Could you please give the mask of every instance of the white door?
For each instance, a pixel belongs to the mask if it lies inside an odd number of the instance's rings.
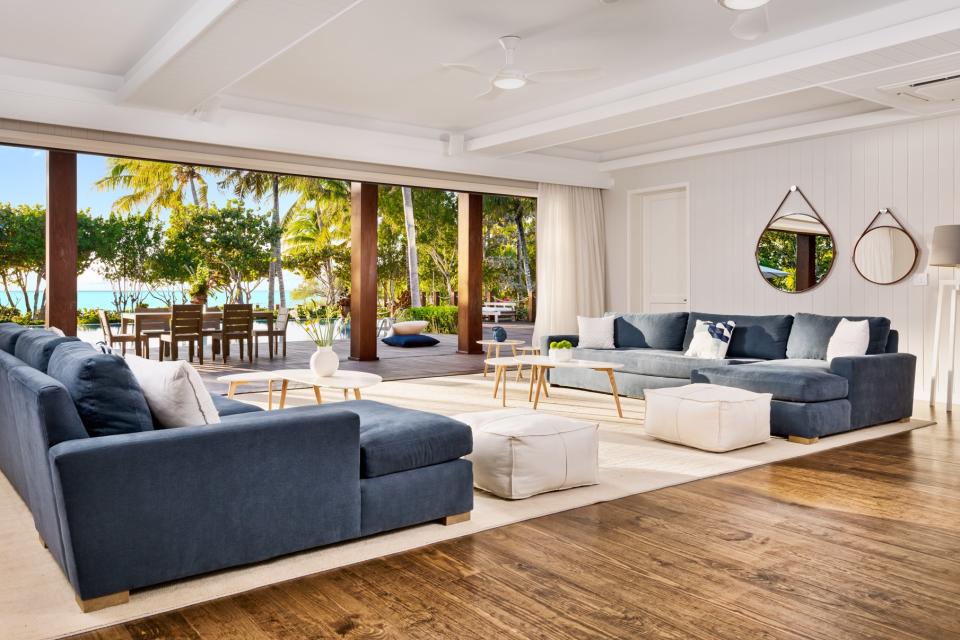
[[[629,285],[631,310],[654,313],[687,310],[689,293],[687,219],[687,192],[685,188],[653,192],[631,194],[630,211]]]

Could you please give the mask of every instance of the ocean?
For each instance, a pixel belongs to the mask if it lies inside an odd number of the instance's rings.
[[[99,309],[114,310],[112,292],[100,290],[77,291],[77,303],[78,309]],[[268,295],[266,287],[262,287],[253,292],[252,299],[252,304],[266,307]],[[226,296],[219,292],[208,296],[208,306],[218,306],[226,302]],[[166,306],[163,301],[148,295],[144,303],[148,306]],[[15,291],[10,290],[18,309],[25,310],[22,299],[22,295]],[[287,291],[287,305],[294,305]],[[3,295],[0,305],[7,306],[7,301]],[[279,295],[274,302],[279,303]],[[41,290],[40,295],[42,299],[43,290]]]

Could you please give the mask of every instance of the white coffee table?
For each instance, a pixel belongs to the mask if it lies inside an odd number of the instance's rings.
[[[238,373],[219,377],[217,381],[229,383],[227,398],[233,398],[239,385],[266,381],[268,388],[268,410],[273,409],[273,381],[281,381],[279,408],[284,408],[289,383],[293,382],[313,387],[317,404],[322,404],[321,388],[342,389],[345,400],[349,398],[349,391],[353,390],[354,399],[361,399],[360,389],[371,387],[382,382],[381,376],[364,372],[345,370],[338,370],[332,376],[318,377],[309,369],[280,370]]]
[[[613,372],[624,367],[622,363],[582,360],[572,360],[565,362],[558,362],[547,356],[519,356],[511,359],[520,365],[529,365],[532,371],[528,396],[528,400],[532,399],[534,410],[538,407],[541,389],[545,389],[545,370],[553,368],[573,368],[588,369],[607,373],[618,417],[623,417],[621,405]],[[534,395],[534,380],[537,380],[535,398]]]

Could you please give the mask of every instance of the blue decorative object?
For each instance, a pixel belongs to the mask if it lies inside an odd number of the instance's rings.
[[[496,326],[492,328],[493,338],[498,342],[504,342],[507,338],[507,333],[505,329],[500,326]]]

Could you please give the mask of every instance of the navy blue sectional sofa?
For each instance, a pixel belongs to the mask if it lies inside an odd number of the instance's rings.
[[[624,367],[614,373],[620,394],[642,399],[644,390],[685,385],[694,382],[725,385],[773,395],[771,407],[771,434],[808,442],[827,435],[908,418],[912,413],[916,356],[898,352],[898,335],[885,317],[862,318],[847,316],[851,320],[868,319],[870,328],[870,342],[867,355],[826,360],[827,345],[841,317],[810,314],[757,316],[679,312],[663,314],[615,314],[614,331],[615,349],[579,349],[577,335],[558,335],[542,337],[542,353],[547,353],[549,342],[565,339],[573,342],[575,358],[622,363]],[[725,360],[708,360],[683,356],[691,341],[697,320],[732,321],[737,322]],[[585,369],[553,369],[548,375],[551,384],[610,393],[607,375]]]
[[[120,356],[101,354],[91,346],[45,331],[4,323],[0,325],[0,468],[29,507],[41,537],[71,583],[83,608],[121,602],[130,590],[416,524],[467,514],[473,507],[472,465],[462,458],[473,450],[469,426],[442,416],[362,400],[264,413],[249,405],[215,396],[222,423],[208,426],[161,429],[135,415],[147,406],[134,395],[139,388]],[[90,436],[93,428],[114,430],[113,435]]]

